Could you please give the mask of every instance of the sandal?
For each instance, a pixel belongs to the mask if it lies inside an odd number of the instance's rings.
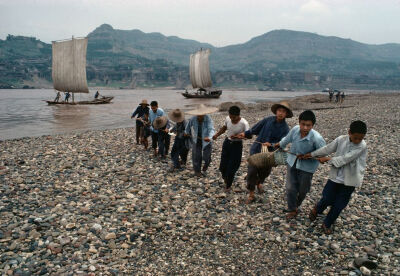
[[[311,222],[315,221],[317,217],[317,211],[315,206],[310,212],[309,214],[309,218]]]

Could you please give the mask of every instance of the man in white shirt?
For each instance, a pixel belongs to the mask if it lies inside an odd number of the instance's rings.
[[[323,222],[322,227],[325,234],[332,234],[331,226],[336,220],[342,211],[347,205],[355,188],[360,187],[362,182],[366,165],[367,151],[367,146],[364,140],[367,131],[367,127],[365,123],[361,121],[355,121],[351,123],[348,135],[343,135],[338,137],[333,141],[327,145],[317,150],[299,157],[305,159],[315,157],[322,163],[328,162],[331,166],[329,177],[322,193],[322,198],[311,211],[309,217],[311,221],[315,220],[318,214],[322,214],[327,207],[331,206],[330,210]],[[335,157],[326,157],[333,152],[335,152]]]
[[[225,124],[220,129],[212,138],[215,140],[223,133],[227,132],[227,136],[223,144],[219,169],[221,173],[225,183],[226,187],[226,191],[229,192],[231,187],[234,180],[235,175],[240,166],[242,157],[243,142],[242,139],[238,138],[237,135],[246,131],[249,130],[249,124],[245,119],[240,117],[240,108],[237,106],[231,106],[228,112],[230,116],[226,117]]]

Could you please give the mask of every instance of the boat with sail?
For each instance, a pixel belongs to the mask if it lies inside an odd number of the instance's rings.
[[[91,100],[75,101],[75,93],[84,93],[88,94],[89,92],[86,75],[86,57],[88,38],[76,38],[72,37],[72,39],[52,42],[52,72],[53,86],[57,93],[56,99],[52,101],[46,101],[49,105],[64,104],[72,105],[81,104],[109,104],[114,97],[104,96],[99,97],[99,93],[97,92],[95,97]],[[64,101],[60,101],[60,94],[62,91],[68,95]],[[69,95],[73,95],[71,101],[69,101]]]
[[[201,49],[195,53],[190,55],[190,64],[189,68],[190,78],[193,89],[199,88],[195,91],[190,91],[186,90],[181,94],[187,98],[218,98],[222,95],[222,90],[216,89],[212,89],[212,83],[210,71],[209,66],[209,56],[211,52],[210,49]]]

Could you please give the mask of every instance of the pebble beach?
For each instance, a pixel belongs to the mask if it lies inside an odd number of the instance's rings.
[[[368,163],[362,187],[355,191],[349,204],[337,221],[332,235],[325,235],[321,230],[322,216],[312,223],[308,218],[309,211],[319,198],[328,176],[329,164],[320,165],[313,178],[313,184],[297,218],[289,223],[285,218],[285,188],[286,166],[275,167],[264,183],[265,194],[257,195],[256,203],[246,205],[246,161],[252,140],[245,141],[242,163],[235,179],[232,193],[224,193],[224,185],[218,169],[224,134],[213,144],[212,161],[205,177],[194,177],[190,160],[184,170],[167,173],[172,161],[161,162],[135,143],[134,128],[127,128],[0,141],[0,274],[7,275],[285,275],[400,275],[400,151],[400,94],[379,94],[347,95],[343,104],[329,103],[327,95],[311,95],[289,100],[295,116],[287,121],[290,127],[297,125],[298,115],[305,109],[313,109],[318,120],[314,128],[329,142],[347,132],[351,122],[358,119],[367,122]],[[271,103],[243,105],[242,115],[252,126],[264,117],[272,115],[270,109]],[[377,269],[357,268],[353,262],[357,257],[366,257],[378,265]],[[212,114],[216,131],[223,125],[227,111]],[[226,110],[229,102],[221,105],[221,110]]]

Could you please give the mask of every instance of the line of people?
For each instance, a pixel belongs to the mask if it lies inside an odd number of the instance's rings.
[[[169,148],[171,133],[175,133],[175,139],[171,154],[172,164],[170,172],[180,169],[186,163],[189,150],[192,150],[192,159],[194,175],[199,177],[204,176],[211,162],[212,142],[226,132],[226,137],[223,143],[219,168],[225,184],[225,188],[228,193],[233,184],[236,173],[241,164],[244,139],[251,139],[253,135],[257,136],[250,149],[250,155],[257,154],[264,151],[273,152],[278,148],[285,149],[290,143],[290,150],[287,159],[286,198],[287,204],[286,217],[289,221],[298,215],[300,207],[310,190],[313,176],[320,163],[328,163],[331,167],[328,179],[322,193],[322,197],[309,213],[310,220],[314,221],[327,207],[331,207],[329,212],[322,224],[323,231],[327,234],[333,233],[331,227],[342,211],[347,205],[355,188],[361,186],[366,165],[367,147],[364,140],[367,130],[366,124],[360,120],[352,122],[347,134],[340,136],[327,145],[321,135],[313,128],[316,122],[315,114],[310,110],[306,110],[299,115],[298,124],[290,130],[285,118],[294,117],[290,105],[286,102],[282,102],[272,105],[271,110],[274,115],[266,117],[250,128],[248,122],[240,116],[240,108],[236,106],[231,106],[223,126],[215,133],[213,121],[209,115],[218,109],[202,105],[186,113],[194,116],[186,120],[183,112],[178,109],[172,110],[167,116],[176,124],[172,127],[164,112],[155,101],[151,102],[149,110],[147,101],[143,100],[131,117],[138,115],[136,134],[138,145],[141,137],[152,137],[152,147],[155,155],[165,160]],[[262,185],[271,172],[273,167],[256,167],[248,164],[246,180],[249,193],[246,203],[251,203],[255,201],[255,192],[256,188],[261,195],[264,191]],[[331,153],[335,153],[334,157],[328,157]],[[148,144],[142,140],[146,149]]]

